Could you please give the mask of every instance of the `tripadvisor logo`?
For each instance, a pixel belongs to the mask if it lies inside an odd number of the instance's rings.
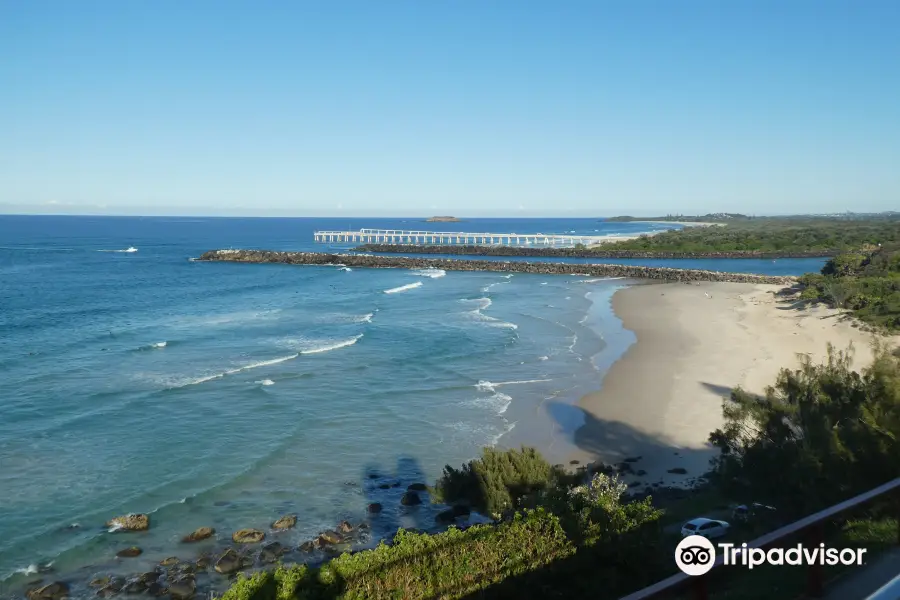
[[[748,548],[746,543],[737,546],[732,543],[719,543],[718,548],[723,559],[723,566],[744,566],[749,569],[766,564],[771,565],[862,565],[866,549],[836,548],[829,548],[822,544],[817,547],[807,548],[801,544],[788,548],[774,548],[767,551],[759,548]],[[680,570],[690,576],[698,576],[709,572],[716,562],[717,548],[710,540],[702,536],[692,535],[681,540],[675,551],[675,561]]]

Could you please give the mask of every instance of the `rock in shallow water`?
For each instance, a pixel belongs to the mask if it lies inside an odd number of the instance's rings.
[[[341,542],[343,538],[340,534],[334,531],[325,531],[318,536],[318,541],[320,546],[325,546],[330,545],[337,544]]]
[[[271,525],[272,529],[279,530],[283,530],[293,528],[296,524],[298,518],[294,515],[287,515],[282,517],[277,520]]]
[[[267,562],[269,563],[277,561],[278,559],[285,551],[284,547],[279,542],[275,541],[265,545],[262,549],[259,557],[262,562]]]
[[[405,506],[419,505],[423,503],[417,492],[406,492],[401,499],[401,504]]]
[[[372,503],[368,505],[368,512],[373,514],[381,512],[383,507],[381,503]]]
[[[254,529],[248,528],[239,530],[233,533],[232,538],[235,543],[248,544],[258,543],[264,540],[265,536],[264,532]]]
[[[193,578],[187,578],[172,582],[168,585],[169,594],[173,600],[186,600],[194,596],[196,589],[196,584]]]
[[[145,514],[130,514],[114,518],[106,523],[106,527],[116,531],[146,531],[149,527],[149,517]]]
[[[179,561],[178,557],[173,556],[167,558],[163,560],[159,563],[160,566],[165,567],[176,565]]]
[[[182,539],[182,543],[190,543],[199,541],[207,539],[211,537],[215,534],[215,529],[210,527],[200,527],[190,534]]]
[[[142,549],[138,547],[134,546],[127,548],[123,549],[117,552],[116,555],[119,558],[133,558],[142,555]]]
[[[25,594],[29,600],[61,600],[69,595],[69,585],[63,582],[54,582],[39,588],[30,590]]]
[[[342,521],[338,527],[338,531],[343,534],[348,534],[354,532],[354,527],[350,523],[346,521]]]
[[[218,573],[227,575],[235,572],[241,568],[241,558],[235,550],[229,548],[223,553],[217,561],[214,568]]]

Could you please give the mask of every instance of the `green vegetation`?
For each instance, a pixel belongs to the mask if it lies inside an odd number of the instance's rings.
[[[820,218],[814,217],[753,218],[729,220],[727,226],[692,227],[642,236],[636,239],[616,243],[615,250],[699,253],[708,252],[739,252],[784,253],[829,255],[848,250],[860,248],[867,244],[900,242],[900,216],[885,216],[862,219]]]
[[[446,467],[434,490],[445,502],[464,503],[499,516],[495,523],[429,535],[400,530],[392,541],[374,549],[340,556],[318,567],[281,565],[276,571],[239,579],[227,593],[225,600],[289,600],[461,598],[617,598],[675,573],[672,551],[680,536],[668,526],[736,502],[760,501],[774,505],[781,520],[792,521],[900,476],[900,464],[895,459],[900,451],[900,357],[879,346],[873,364],[859,373],[850,370],[850,354],[829,348],[828,359],[820,366],[803,359],[797,369],[784,369],[762,399],[737,388],[723,406],[726,425],[709,436],[722,453],[713,463],[709,486],[661,511],[650,498],[629,499],[617,477],[595,472],[590,482],[552,467],[533,449],[508,450],[486,449],[481,456],[458,469]],[[823,537],[831,547],[867,547],[869,559],[896,542],[895,506],[876,503],[864,511],[826,524]],[[715,584],[713,599],[745,600],[761,597],[783,600],[796,598],[805,586],[807,574],[804,568],[761,567]],[[761,525],[735,529],[736,541],[749,540],[761,533]],[[834,577],[847,567],[824,567],[826,577]],[[840,272],[845,263],[838,260],[832,268]]]
[[[900,475],[900,464],[896,460],[900,447],[900,362],[886,347],[878,348],[874,363],[860,374],[850,369],[851,351],[836,351],[829,345],[827,362],[813,365],[807,357],[802,357],[799,370],[783,369],[763,399],[736,388],[724,409],[726,427],[711,434],[710,441],[722,451],[716,465],[716,473],[723,487],[733,495],[751,494],[762,501],[778,506],[780,511],[792,517],[806,515],[877,486]]]
[[[834,307],[848,309],[859,319],[875,326],[893,330],[900,329],[900,243],[891,243],[881,247],[871,246],[841,254],[828,261],[820,274],[807,274],[800,279],[805,288],[800,297],[810,300],[825,302]]]
[[[458,469],[446,465],[443,474],[435,486],[435,499],[446,502],[464,502],[480,513],[498,517],[505,511],[516,508],[516,504],[521,498],[559,484],[568,478],[562,469],[555,469],[533,448],[503,451],[485,447],[481,459],[471,461]]]

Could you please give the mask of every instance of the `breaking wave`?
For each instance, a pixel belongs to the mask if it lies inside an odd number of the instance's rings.
[[[384,291],[384,293],[389,294],[404,292],[405,291],[416,288],[420,287],[424,284],[420,281],[390,289]]]
[[[446,271],[442,269],[434,268],[425,268],[423,269],[416,269],[411,272],[412,275],[433,278],[438,278],[446,276]]]
[[[483,297],[476,299],[465,299],[460,301],[466,303],[476,303],[478,307],[466,313],[475,320],[481,321],[488,325],[493,327],[513,329],[519,329],[516,324],[503,321],[492,316],[487,315],[482,312],[492,305],[492,301],[490,298]]]
[[[176,389],[186,387],[192,385],[196,385],[259,368],[270,366],[299,358],[299,356],[323,353],[327,352],[355,344],[365,334],[360,334],[352,338],[338,342],[333,342],[325,345],[302,350],[289,355],[267,360],[256,362],[222,372],[200,377],[184,383],[174,385],[170,385],[167,389]],[[273,385],[270,383],[259,382],[263,385]]]

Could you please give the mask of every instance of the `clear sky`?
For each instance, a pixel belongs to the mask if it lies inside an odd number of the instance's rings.
[[[591,216],[722,211],[764,214],[900,209],[900,0],[805,0],[373,1],[0,0],[0,212],[72,212],[201,214]]]

